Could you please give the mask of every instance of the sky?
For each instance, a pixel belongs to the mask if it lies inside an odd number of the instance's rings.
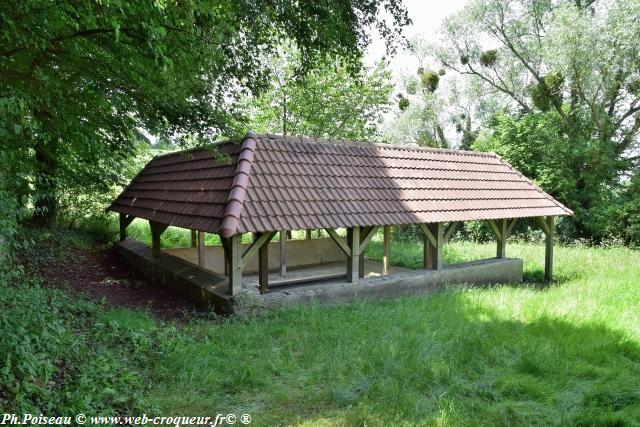
[[[409,16],[414,23],[403,31],[408,40],[417,35],[420,35],[428,41],[434,41],[438,40],[438,32],[445,18],[454,13],[462,9],[467,0],[404,0],[403,2],[408,11]],[[408,52],[399,49],[396,55],[390,58],[390,67],[395,76],[415,71],[418,66],[417,62]],[[371,35],[373,40],[366,53],[365,58],[366,65],[372,65],[385,55],[385,44],[376,31],[372,31]]]
[[[461,10],[468,0],[402,0],[413,23],[404,29],[403,34],[409,40],[419,35],[428,42],[436,42],[439,38],[439,31],[445,18]],[[405,49],[398,49],[394,57],[388,57],[389,66],[396,84],[401,81],[401,77],[415,73],[419,65],[417,60]],[[365,54],[365,64],[372,67],[377,61],[386,56],[385,42],[375,30],[370,30],[372,41]],[[396,116],[392,109],[383,115],[383,129],[390,125]],[[446,130],[447,137],[453,141],[457,139],[459,135]]]

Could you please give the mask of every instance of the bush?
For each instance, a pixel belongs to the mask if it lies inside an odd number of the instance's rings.
[[[2,335],[0,342],[0,406],[5,411],[17,413],[55,413],[62,414],[86,412],[93,414],[142,413],[141,397],[147,387],[143,375],[150,365],[150,359],[158,355],[160,334],[170,333],[170,329],[128,327],[105,316],[103,307],[63,291],[42,287],[40,279],[18,266],[5,264],[0,270],[0,328]],[[78,239],[53,231],[40,232],[32,231],[36,240],[56,241],[56,245],[42,252],[33,244],[17,255],[31,258],[44,265],[66,257],[64,246],[71,244],[83,244]]]

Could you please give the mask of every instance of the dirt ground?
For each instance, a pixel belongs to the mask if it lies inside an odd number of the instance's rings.
[[[156,318],[164,320],[183,320],[189,317],[207,315],[211,311],[200,308],[189,300],[174,292],[163,287],[147,278],[139,271],[131,266],[112,248],[85,250],[72,250],[66,260],[37,268],[38,272],[45,278],[45,284],[61,288],[70,288],[75,292],[83,293],[94,300],[112,307],[120,307],[143,310],[149,310]]]

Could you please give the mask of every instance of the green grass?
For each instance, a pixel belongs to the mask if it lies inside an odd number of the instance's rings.
[[[544,249],[542,245],[509,243],[506,255],[524,257],[527,283],[479,288],[457,286],[425,297],[392,299],[338,306],[313,305],[276,310],[249,318],[236,318],[218,322],[196,319],[176,327],[155,320],[147,313],[96,308],[95,321],[85,321],[86,334],[96,335],[95,325],[109,325],[131,352],[131,343],[142,342],[145,348],[126,369],[136,371],[141,382],[135,405],[164,414],[250,413],[255,425],[381,425],[640,425],[640,252],[621,248],[556,247],[555,268],[558,281],[548,286],[541,283]],[[495,245],[453,242],[445,252],[447,262],[477,259],[494,255]],[[422,252],[419,244],[393,242],[392,261],[412,268],[420,265]],[[118,346],[103,348],[108,361],[122,353]],[[380,243],[374,241],[367,254],[373,258],[380,256]]]
[[[620,425],[640,423],[640,254],[626,249],[556,248],[557,272],[563,282],[547,287],[532,285],[507,285],[480,289],[456,288],[430,296],[363,303],[335,307],[313,306],[276,311],[253,319],[232,321],[220,326],[202,322],[191,322],[157,363],[158,386],[148,396],[149,402],[169,411],[202,413],[213,407],[252,414],[259,425],[274,423],[314,425],[474,425]],[[539,276],[543,246],[511,244],[509,255],[525,255],[529,275]],[[493,252],[494,245],[452,244],[448,259],[480,258]]]

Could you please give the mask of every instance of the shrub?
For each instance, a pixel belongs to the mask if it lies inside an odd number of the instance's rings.
[[[2,335],[0,342],[0,406],[6,411],[18,413],[57,413],[61,414],[85,412],[93,414],[115,414],[138,413],[142,411],[141,397],[147,385],[143,380],[143,374],[159,351],[159,335],[169,332],[154,327],[143,329],[130,327],[104,317],[104,308],[62,290],[43,287],[38,277],[19,266],[6,264],[0,267],[0,328]],[[82,243],[74,237],[63,238],[64,234],[53,231],[39,232],[33,231],[36,240],[48,240],[57,242],[42,253],[35,244],[29,245],[17,255],[35,257],[37,262],[45,265],[65,257],[65,245]]]

